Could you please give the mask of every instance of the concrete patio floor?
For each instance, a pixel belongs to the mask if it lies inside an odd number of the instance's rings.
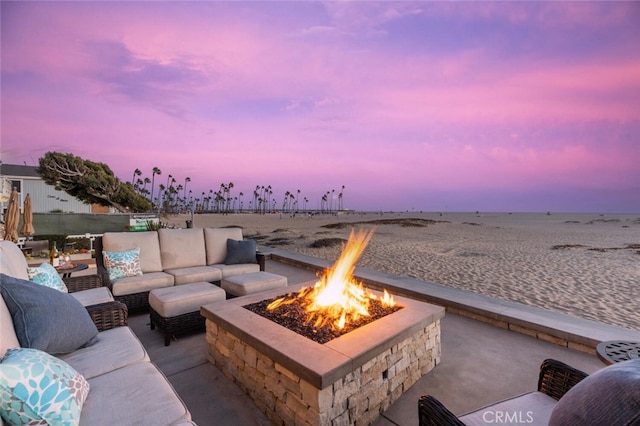
[[[596,356],[557,345],[462,316],[447,313],[441,323],[442,356],[441,363],[421,379],[387,410],[380,417],[374,424],[378,426],[395,425],[418,425],[417,399],[424,394],[432,394],[458,415],[518,394],[536,389],[539,366],[545,358],[555,358],[590,374],[604,366]],[[203,332],[180,336],[165,348],[160,332],[149,329],[149,318],[147,314],[130,315],[129,325],[142,341],[152,360],[166,375],[188,407],[197,425],[270,425],[269,420],[255,406],[249,397],[206,360],[206,345]],[[266,267],[267,271],[287,276],[290,285],[315,279],[315,272],[269,260]]]

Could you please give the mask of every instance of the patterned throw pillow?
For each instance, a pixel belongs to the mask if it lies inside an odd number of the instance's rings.
[[[54,267],[46,262],[37,267],[28,267],[27,272],[29,279],[37,284],[56,289],[65,293],[69,292],[65,284]]]
[[[35,349],[21,348],[17,349],[9,349],[0,363],[0,407],[3,419],[10,424],[21,425],[79,425],[81,410],[89,392],[89,384],[84,377],[65,362],[46,353]]]
[[[127,277],[139,276],[143,274],[140,265],[140,248],[135,248],[130,250],[119,252],[104,251],[103,254],[105,268],[106,268],[109,275],[110,281]]]

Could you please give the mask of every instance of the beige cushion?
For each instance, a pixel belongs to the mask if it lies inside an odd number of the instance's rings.
[[[12,348],[19,348],[20,346],[13,324],[11,315],[2,297],[0,297],[0,359],[3,357],[7,349]]]
[[[77,292],[69,293],[75,298],[84,306],[90,306],[102,303],[109,302],[113,301],[114,299],[111,293],[107,287],[100,287],[79,291]]]
[[[239,240],[243,240],[242,229],[238,227],[233,228],[204,228],[204,235],[206,247],[206,261],[208,265],[220,264],[224,264],[227,253],[227,239]]]
[[[190,414],[182,401],[166,378],[155,365],[149,362],[142,362],[133,364],[93,378],[89,379],[90,391],[82,410],[80,425],[144,425],[165,426],[172,425],[181,421],[191,419]]]
[[[135,248],[140,248],[140,265],[143,273],[158,272],[163,270],[158,233],[154,231],[146,232],[105,232],[102,239],[103,251],[111,251],[118,252],[128,250]]]
[[[167,318],[193,312],[199,311],[201,306],[210,303],[225,300],[226,296],[225,291],[218,287],[207,282],[201,282],[154,290],[150,292],[149,299],[150,306],[161,316]]]
[[[285,287],[287,286],[287,277],[275,274],[261,271],[253,273],[237,275],[227,278],[223,278],[221,281],[221,287],[227,292],[236,296],[241,296],[255,293],[271,289]]]
[[[215,265],[211,265],[221,270],[222,276],[223,279],[229,277],[242,274],[246,274],[258,272],[261,270],[259,264],[234,264],[232,265],[218,264]]]
[[[151,273],[146,273],[141,276],[132,277],[128,277],[116,280],[112,284],[112,294],[115,296],[119,296],[138,293],[153,290],[151,289],[167,287],[174,285],[174,278],[172,275],[162,272],[155,272]]]
[[[149,361],[149,357],[145,349],[140,341],[129,327],[117,327],[112,329],[101,332],[86,346],[71,353],[57,356],[73,367],[87,379],[110,372],[119,368],[135,363]]]
[[[186,268],[196,266],[202,266],[206,265],[206,259],[204,237],[202,228],[192,228],[190,229],[160,229],[158,232],[160,244],[163,270],[182,268]]]
[[[532,392],[509,399],[475,411],[459,418],[466,426],[485,426],[488,424],[518,424],[541,425],[548,425],[549,419],[552,411],[557,402],[555,399],[541,392]],[[510,421],[505,417],[508,413]]]
[[[0,240],[0,272],[13,277],[22,279],[29,280],[27,270],[28,265],[24,255],[18,246],[13,242],[6,240]]]
[[[219,268],[210,266],[196,266],[194,267],[165,270],[165,273],[172,275],[174,278],[174,285],[180,285],[198,282],[210,282],[219,281],[222,277],[222,273]]]

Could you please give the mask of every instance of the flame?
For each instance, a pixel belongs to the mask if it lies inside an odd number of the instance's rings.
[[[348,240],[340,256],[333,266],[325,271],[324,275],[311,287],[302,288],[296,297],[278,299],[269,304],[267,309],[274,309],[283,304],[298,303],[305,308],[307,315],[306,323],[312,323],[315,328],[323,327],[328,324],[337,329],[343,329],[348,322],[356,321],[362,316],[369,316],[369,300],[378,298],[375,294],[368,291],[358,282],[353,277],[356,262],[369,242],[373,234],[373,230],[368,232],[362,231],[357,233],[352,230]],[[380,302],[386,307],[394,306],[395,302],[385,289]]]

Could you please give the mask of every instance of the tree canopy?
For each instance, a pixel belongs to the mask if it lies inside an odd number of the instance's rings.
[[[107,164],[86,160],[69,153],[65,154],[54,152],[47,152],[39,161],[38,173],[47,184],[54,185],[56,189],[62,190],[84,202],[114,207],[122,213],[131,212],[145,212],[150,210],[152,206],[149,200],[135,192],[130,184],[121,182],[114,174]]]

